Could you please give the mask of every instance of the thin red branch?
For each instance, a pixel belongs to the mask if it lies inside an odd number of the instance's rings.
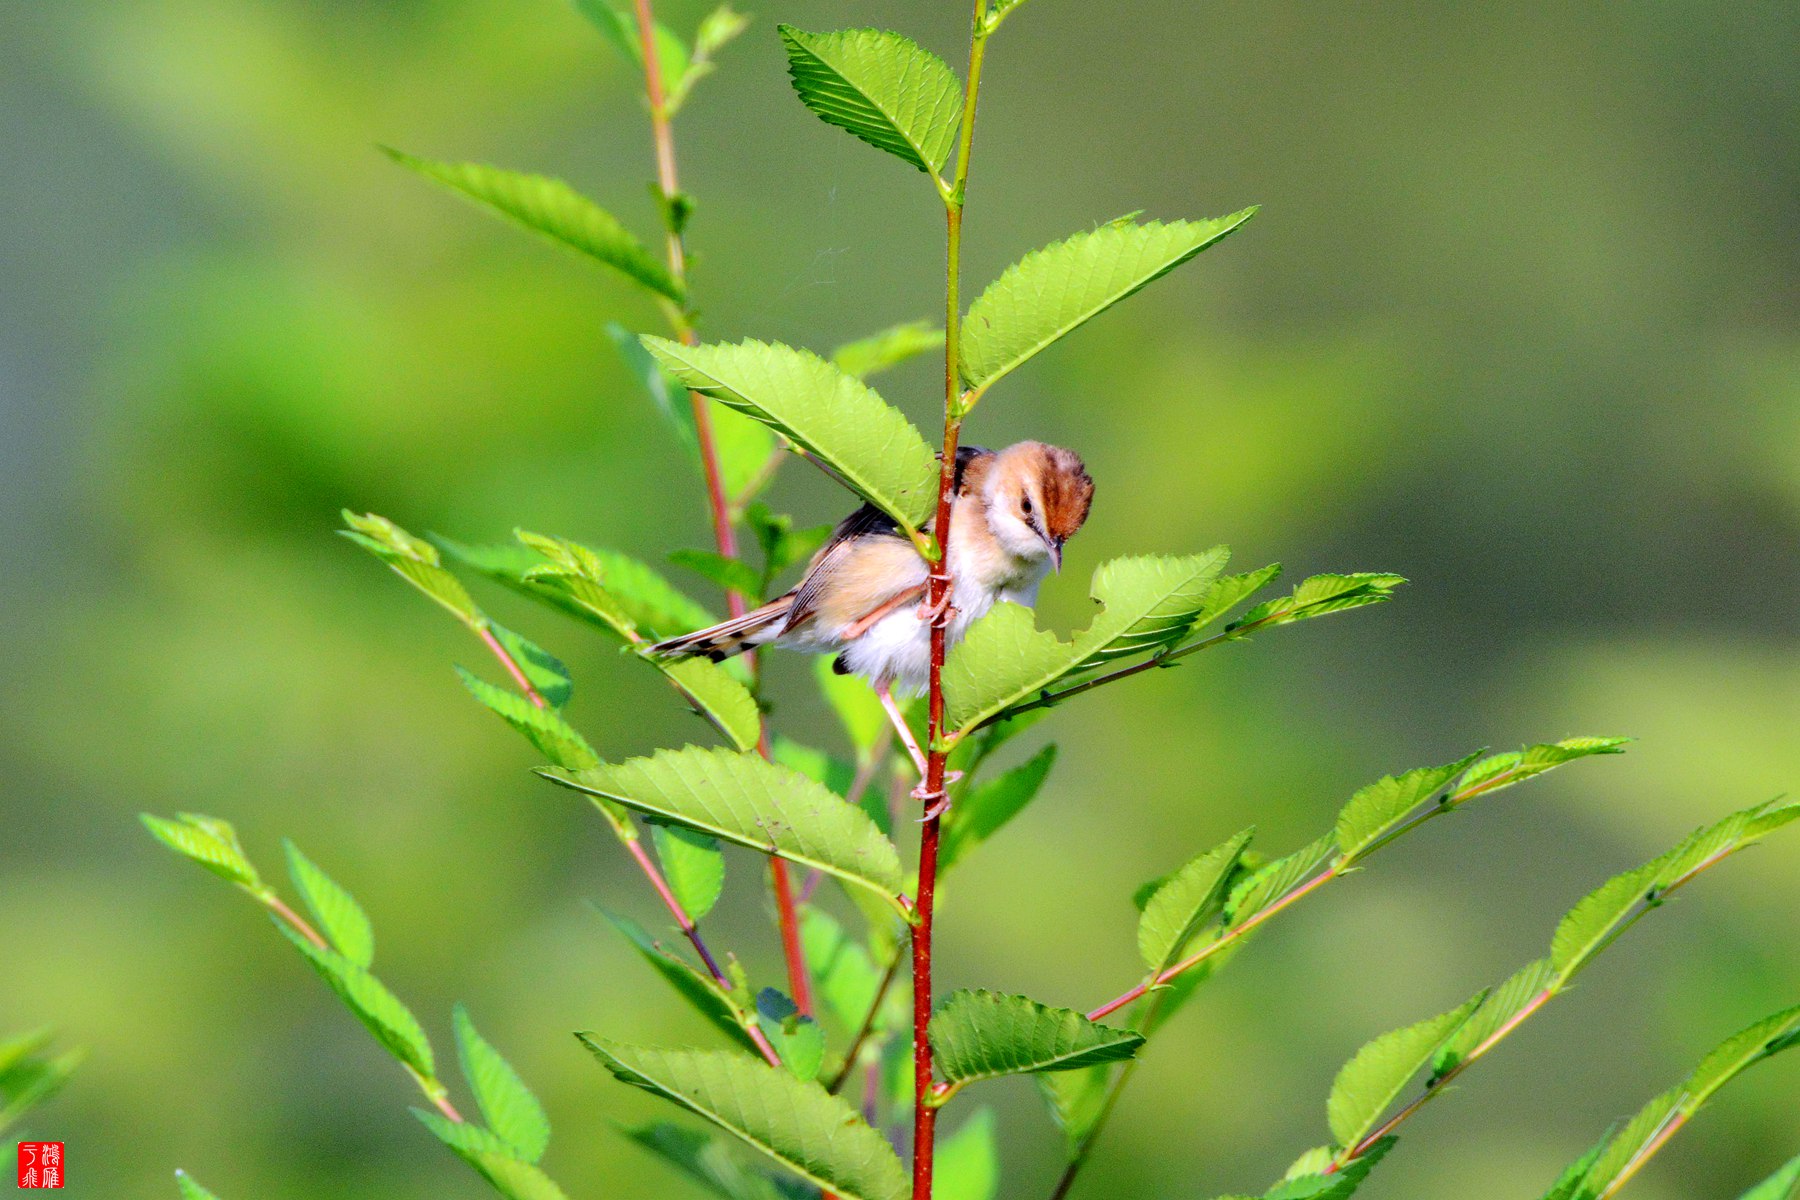
[[[681,228],[673,213],[680,189],[672,128],[667,103],[667,89],[656,48],[655,22],[650,0],[635,0],[634,6],[657,166],[657,183],[664,202],[668,262],[672,275],[685,286],[687,279],[687,257]],[[725,490],[714,433],[710,402],[698,392],[688,393],[706,488],[710,520],[716,548],[724,557],[735,558],[738,552],[730,499]],[[770,856],[770,876],[790,993],[802,1015],[812,1015],[815,1009],[810,978],[803,955],[791,876],[784,860]],[[677,336],[684,344],[695,345],[699,339],[688,310],[672,306],[671,313]],[[742,596],[726,588],[726,604],[731,617],[741,616],[748,610]],[[765,758],[770,757],[766,730],[759,730],[759,749]]]
[[[1089,1020],[1098,1020],[1140,998],[1153,988],[1164,985],[1223,950],[1278,913],[1338,876],[1340,868],[1335,864],[1325,871],[1290,891],[1280,899],[1239,925],[1233,927],[1213,940],[1193,955],[1086,1014]]]
[[[484,623],[477,627],[477,634],[504,667],[521,691],[534,706],[540,709],[548,709],[549,703],[531,682],[517,662],[498,640],[489,626]]]
[[[326,950],[330,948],[326,940],[307,922],[301,917],[278,896],[271,891],[262,897],[263,902],[299,933],[319,949]]]

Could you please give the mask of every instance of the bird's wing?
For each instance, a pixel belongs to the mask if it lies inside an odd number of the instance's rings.
[[[919,584],[926,572],[925,563],[893,519],[871,505],[864,505],[840,523],[824,547],[816,554],[794,593],[794,601],[783,629],[785,633],[826,609],[834,624],[848,623]]]

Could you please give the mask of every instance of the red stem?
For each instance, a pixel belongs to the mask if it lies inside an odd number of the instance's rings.
[[[1292,890],[1276,902],[1208,944],[1193,955],[1086,1014],[1088,1020],[1096,1021],[1142,997],[1154,987],[1163,985],[1214,955],[1281,911],[1337,876],[1340,868],[1335,865],[1314,878]]]
[[[933,1003],[932,970],[935,894],[942,817],[934,814],[921,823],[918,885],[915,898],[915,925],[912,935],[913,1034],[914,1073],[913,1200],[931,1200],[937,1106],[933,1096],[933,1059],[927,1032]],[[937,615],[931,627],[928,690],[928,740],[927,768],[920,794],[933,808],[943,795],[947,753],[941,746],[945,709],[941,675],[945,659],[951,577],[947,574],[960,422],[947,409],[934,530],[940,546],[940,559],[928,577],[928,604]],[[955,396],[957,385],[954,360],[947,355],[946,393]],[[948,208],[952,239],[960,234],[961,208]]]
[[[660,60],[656,52],[655,25],[650,0],[635,0],[635,14],[657,165],[657,182],[665,202],[667,255],[672,275],[685,285],[687,260],[682,233],[674,220],[668,218],[668,209],[680,192],[677,164]],[[708,399],[697,392],[688,392],[705,483],[713,535],[718,552],[729,559],[738,556],[730,502],[725,493]],[[811,1016],[815,1010],[809,974],[804,959],[791,875],[784,860],[770,856],[770,875],[789,989],[801,1014]],[[688,312],[682,308],[671,309],[678,339],[688,345],[698,344],[698,337]],[[725,589],[729,616],[740,617],[747,611],[744,599],[732,589]],[[766,730],[759,730],[759,749],[766,759],[770,756]]]
[[[478,635],[502,664],[521,691],[536,708],[547,709],[549,705],[546,699],[531,682],[515,659],[501,644],[488,625],[482,623],[477,629]]]

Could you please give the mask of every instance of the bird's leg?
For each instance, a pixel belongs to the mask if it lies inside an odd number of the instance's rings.
[[[922,778],[927,770],[927,760],[892,694],[890,681],[882,680],[873,685],[875,694]]]
[[[928,770],[928,763],[891,692],[891,682],[884,680],[873,686],[876,695],[894,727],[920,775],[921,783],[910,792],[913,798],[930,804],[922,821],[939,816],[949,807],[949,798],[945,790],[927,791],[923,782]],[[946,774],[944,782],[947,786],[962,778],[962,771],[953,771]]]

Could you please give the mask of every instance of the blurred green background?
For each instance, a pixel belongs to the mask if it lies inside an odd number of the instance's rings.
[[[1123,212],[1203,217],[1263,204],[1247,230],[1023,370],[978,411],[970,436],[994,445],[1028,434],[1079,447],[1099,484],[1095,515],[1045,602],[1051,621],[1078,621],[1090,567],[1118,553],[1233,544],[1239,566],[1396,570],[1415,580],[1397,603],[1222,650],[1063,710],[1039,729],[1064,751],[1046,794],[960,877],[942,924],[941,976],[1086,1008],[1134,979],[1132,887],[1251,821],[1274,851],[1311,839],[1352,789],[1386,771],[1575,732],[1635,735],[1628,757],[1581,764],[1411,838],[1328,898],[1285,917],[1188,1009],[1153,1050],[1078,1195],[1195,1197],[1262,1186],[1323,1133],[1330,1074],[1367,1036],[1445,1008],[1541,952],[1555,918],[1587,889],[1713,817],[1795,787],[1800,763],[1800,7],[1778,3],[1355,5],[1037,0],[1009,23],[992,51],[968,215],[971,288],[1029,248]],[[546,1164],[575,1197],[696,1195],[613,1133],[610,1122],[655,1110],[605,1077],[567,1034],[581,1027],[648,1042],[706,1038],[581,901],[594,896],[655,922],[653,902],[591,812],[528,776],[531,752],[461,693],[449,664],[490,669],[468,636],[330,531],[343,504],[479,542],[524,524],[656,558],[707,537],[697,486],[619,367],[601,325],[661,326],[628,287],[472,211],[384,162],[374,144],[564,175],[649,233],[649,144],[632,77],[595,33],[558,0],[153,0],[6,5],[0,19],[0,550],[4,555],[0,737],[0,1031],[54,1021],[91,1059],[33,1130],[68,1142],[72,1197],[167,1197],[178,1164],[230,1199],[483,1197],[485,1188],[414,1123],[410,1084],[244,900],[150,842],[133,814],[191,808],[235,820],[268,873],[287,834],[361,896],[376,922],[381,972],[444,1046],[456,998],[545,1095],[558,1134]],[[1800,996],[1800,848],[1789,834],[1722,870],[1649,922],[1418,1123],[1364,1192],[1372,1198],[1533,1197],[1611,1121],[1681,1075],[1717,1038]],[[773,26],[895,25],[962,64],[962,3],[766,4],[678,123],[707,332],[824,347],[937,308],[942,220],[922,179],[807,115],[790,95]],[[1800,1147],[1800,1073],[1778,1061],[1732,1089],[1628,1194],[1640,1200],[1734,1195]],[[658,685],[573,624],[484,590],[482,598],[577,669],[576,719],[603,753],[624,754],[699,735]],[[1027,1083],[990,1085],[1009,1153],[1005,1197],[1047,1193],[1056,1141]],[[780,969],[756,862],[739,858],[718,934],[770,982]],[[825,739],[800,660],[773,666],[779,722]],[[836,518],[845,497],[792,467],[774,497],[808,524]],[[920,362],[880,382],[920,422],[934,421],[933,367]],[[661,7],[684,30],[701,14],[686,0]]]

